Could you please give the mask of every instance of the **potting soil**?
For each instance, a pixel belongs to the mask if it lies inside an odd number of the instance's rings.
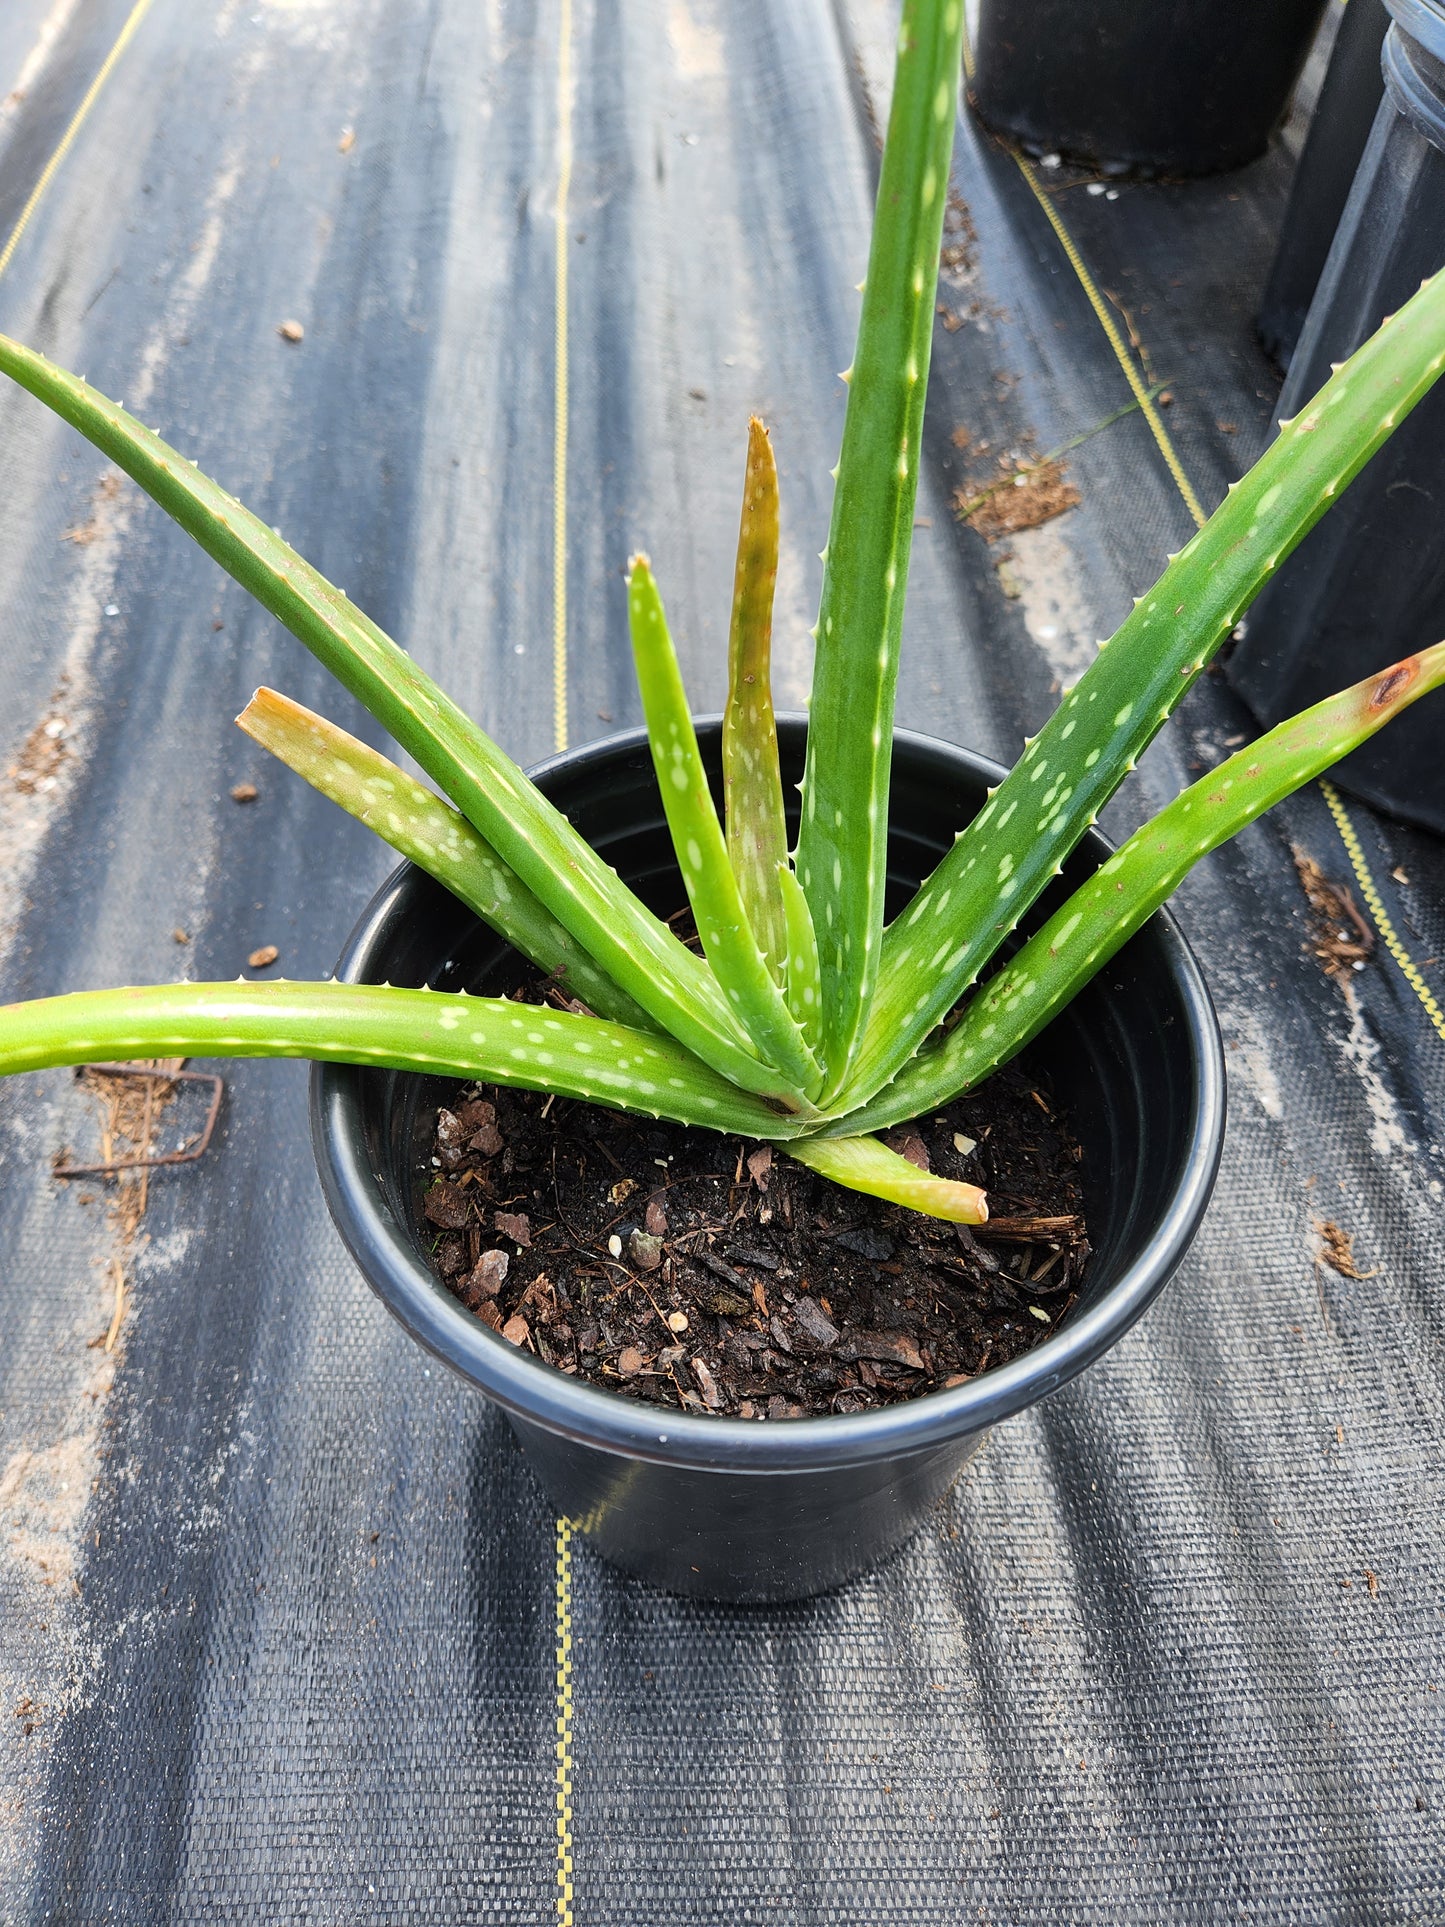
[[[955,1224],[837,1187],[768,1145],[497,1086],[465,1087],[438,1114],[421,1185],[421,1225],[436,1274],[472,1315],[562,1372],[665,1409],[733,1416],[761,1423],[870,1411],[944,1390],[1025,1355],[1071,1317],[1090,1255],[1078,1167],[1085,1152],[1033,1079],[1010,1064],[962,1099],[888,1135],[890,1147],[930,1174],[974,1187],[985,1200],[986,1223]]]
[[[419,1352],[363,1288],[325,1216],[309,1155],[303,1068],[232,1063],[204,1155],[149,1173],[57,1180],[51,1165],[181,1149],[204,1125],[204,1086],[126,1109],[62,1071],[0,1086],[0,1918],[10,1922],[839,1923],[1422,1922],[1445,1918],[1445,1418],[1441,1240],[1445,1083],[1441,846],[1316,785],[1200,867],[1176,902],[1208,975],[1229,1049],[1231,1124],[1215,1202],[1175,1285],[1101,1366],[995,1433],[923,1533],[891,1564],[833,1596],[787,1608],[724,1610],[651,1593],[604,1566],[542,1502],[499,1414]],[[0,13],[0,327],[89,376],[250,503],[406,645],[523,763],[637,721],[621,571],[633,547],[652,553],[698,708],[718,705],[749,410],[768,420],[781,467],[784,531],[775,631],[780,705],[801,706],[887,84],[894,14],[871,0],[495,0],[11,1]],[[1267,440],[1278,383],[1251,334],[1299,135],[1221,180],[1136,187],[1019,163],[959,120],[898,719],[1011,761],[1122,615]],[[178,976],[323,976],[391,857],[231,726],[262,681],[377,739],[310,657],[74,434],[9,386],[0,391],[0,950],[7,998]],[[1251,720],[1219,678],[1203,677],[1109,815],[1116,835],[1248,737]],[[1036,513],[955,520],[1005,469]],[[1348,903],[1331,960],[1296,855]],[[1359,671],[1391,660],[1390,638],[1366,636]]]

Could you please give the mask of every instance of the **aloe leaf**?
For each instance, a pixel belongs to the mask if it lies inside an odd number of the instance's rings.
[[[1031,1040],[1144,923],[1193,865],[1286,795],[1318,776],[1421,696],[1445,682],[1445,642],[1352,686],[1275,728],[1190,787],[1122,845],[997,975],[982,987],[941,1045],[918,1054],[887,1089],[833,1128],[849,1133],[884,1127],[918,1115],[980,1082]]]
[[[862,1049],[837,1107],[847,1109],[887,1084],[930,1030],[963,994],[1067,855],[1266,580],[1445,368],[1445,273],[1432,279],[1336,372],[1306,409],[1291,421],[1134,609],[886,935],[880,979]]]
[[[260,520],[161,439],[76,377],[0,335],[0,369],[34,394],[132,476],[216,561],[301,640],[406,749],[605,971],[669,1032],[746,1089],[788,1096],[788,1081],[757,1061],[707,969],[634,896],[517,767],[384,632]]]
[[[797,866],[818,936],[824,991],[829,1089],[837,1088],[852,1060],[877,973],[882,927],[894,704],[933,328],[938,261],[951,158],[963,30],[961,0],[904,0],[889,121],[824,567]]]
[[[629,616],[638,680],[663,805],[704,952],[741,1026],[760,1052],[802,1096],[816,1095],[823,1077],[760,951],[747,916],[707,780],[663,606],[646,556],[633,556],[629,576]]]
[[[698,1126],[779,1140],[800,1127],[798,1120],[730,1084],[668,1038],[568,1012],[452,993],[336,983],[243,982],[184,984],[77,993],[0,1007],[0,1075],[85,1062],[174,1056],[297,1057],[474,1078],[541,1091]]]
[[[798,881],[785,859],[777,866],[777,885],[785,916],[786,936],[786,993],[789,1007],[810,1046],[816,1049],[822,1030],[821,981],[817,942],[806,899]]]
[[[771,686],[771,627],[779,548],[779,501],[776,465],[767,429],[755,416],[749,422],[749,443],[737,554],[729,647],[729,687],[721,728],[727,850],[748,920],[775,981],[781,983],[789,938],[777,882],[777,869],[787,858],[786,821]]]
[[[609,979],[463,816],[383,755],[324,718],[272,690],[260,688],[237,719],[239,727],[302,778],[370,828],[402,855],[429,873],[566,990],[602,1017],[636,1028],[655,1030],[653,1019]]]
[[[986,1193],[977,1186],[933,1176],[922,1171],[872,1136],[851,1136],[799,1138],[785,1144],[786,1153],[798,1162],[841,1185],[935,1217],[965,1224],[981,1224],[988,1220]]]

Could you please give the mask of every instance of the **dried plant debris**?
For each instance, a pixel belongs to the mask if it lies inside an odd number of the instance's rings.
[[[987,1186],[998,1217],[973,1231],[838,1190],[769,1147],[496,1086],[465,1086],[438,1115],[418,1214],[433,1236],[432,1261],[442,1280],[478,1319],[561,1370],[663,1406],[760,1420],[865,1411],[948,1387],[1021,1355],[1051,1333],[1072,1307],[1089,1252],[1078,1187],[1079,1150],[1064,1124],[1021,1072],[1008,1068],[978,1091],[891,1135],[890,1146],[922,1167]]]
[[[853,64],[859,87],[860,98],[870,137],[876,151],[883,152],[884,138],[861,51],[855,51]]]
[[[1297,844],[1292,846],[1293,860],[1311,910],[1309,947],[1327,975],[1339,981],[1364,968],[1375,947],[1375,934],[1355,902],[1348,885],[1328,879],[1313,858]]]
[[[945,209],[940,264],[942,271],[951,278],[960,279],[974,267],[977,237],[970,211],[955,183],[951,179]]]
[[[1080,503],[1082,494],[1068,479],[1063,459],[1094,437],[1126,419],[1161,392],[1159,383],[1153,383],[1150,389],[1037,457],[1032,432],[1024,434],[1022,448],[1007,451],[997,459],[994,472],[976,475],[954,490],[952,498],[956,519],[968,522],[989,540],[1039,526]],[[959,424],[950,435],[955,448],[983,457],[991,445],[984,439],[972,445],[967,428]],[[994,374],[995,385],[1004,393],[1018,378],[1000,370]]]
[[[1011,451],[998,459],[992,479],[966,483],[953,491],[952,499],[956,518],[967,523],[990,541],[1044,524],[1079,504],[1082,498],[1079,489],[1067,479],[1067,470],[1062,459],[1029,460],[1021,452]]]
[[[1354,1256],[1352,1235],[1332,1220],[1315,1218],[1313,1224],[1317,1240],[1317,1259],[1339,1275],[1350,1280],[1364,1281],[1378,1276],[1378,1268],[1367,1271],[1360,1270]]]
[[[99,1164],[106,1165],[152,1156],[155,1131],[165,1110],[173,1103],[177,1087],[168,1073],[180,1069],[183,1059],[142,1062],[129,1071],[87,1066],[76,1071],[78,1083],[99,1106]],[[117,1242],[108,1266],[112,1287],[111,1313],[107,1328],[91,1339],[90,1345],[113,1353],[128,1304],[130,1259],[148,1207],[151,1169],[143,1164],[118,1169],[108,1180],[92,1173],[91,1181],[110,1185],[109,1214]],[[54,1160],[58,1176],[70,1161],[68,1150],[62,1149]]]

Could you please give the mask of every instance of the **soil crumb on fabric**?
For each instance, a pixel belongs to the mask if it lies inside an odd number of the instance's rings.
[[[1031,462],[1022,454],[1012,452],[999,458],[993,478],[966,483],[954,489],[952,499],[956,519],[967,523],[991,542],[1003,536],[1038,527],[1078,505],[1082,498],[1079,489],[1067,479],[1067,470],[1062,460]]]
[[[14,761],[7,769],[6,774],[15,791],[23,795],[45,794],[56,787],[60,769],[71,753],[69,739],[72,728],[69,718],[63,712],[61,694],[56,694],[48,705],[47,713],[31,730]]]
[[[781,1149],[498,1086],[464,1085],[437,1117],[419,1209],[437,1274],[475,1317],[562,1371],[672,1409],[764,1420],[870,1410],[954,1385],[1025,1353],[1055,1329],[1074,1303],[1089,1251],[1078,1183],[1079,1148],[1045,1096],[1012,1066],[975,1092],[890,1135],[890,1146],[937,1173],[986,1186],[993,1216],[985,1227],[959,1227],[837,1188],[788,1159]]]
[[[974,267],[977,236],[969,208],[956,183],[950,179],[945,211],[940,261],[940,267],[944,274],[956,278],[964,277]]]
[[[78,546],[91,546],[108,528],[108,506],[116,501],[121,491],[123,477],[119,471],[109,469],[100,479],[94,492],[91,511],[85,521],[65,531],[61,539]]]
[[[1347,885],[1329,880],[1314,859],[1297,844],[1291,846],[1294,863],[1311,910],[1309,947],[1328,976],[1340,980],[1363,968],[1373,952],[1376,938]]]

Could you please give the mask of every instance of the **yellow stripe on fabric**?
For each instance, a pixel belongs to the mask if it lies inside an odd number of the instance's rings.
[[[1400,939],[1382,899],[1352,821],[1336,788],[1327,778],[1322,778],[1319,785],[1339,832],[1367,906],[1389,952],[1422,1005],[1436,1033],[1445,1041],[1445,1013]]]
[[[1042,188],[1030,162],[1016,154],[1018,166],[1050,224],[1094,312],[1196,526],[1202,526],[1207,517],[1190,482],[1152,398],[1101,295],[1050,196]]]
[[[560,1927],[573,1927],[573,1878],[572,1817],[571,1550],[572,1523],[559,1517],[556,1527],[556,1824],[556,1917]]]
[[[82,126],[118,61],[151,5],[151,0],[137,0],[118,36],[21,210],[20,214],[0,253],[0,275],[4,274],[34,213],[73,144]]]
[[[573,160],[572,131],[572,0],[560,0],[559,51],[557,94],[558,123],[554,313],[555,340],[553,573],[554,577],[553,672],[554,749],[559,752],[568,748],[567,682],[567,480],[569,357],[568,324],[568,208]]]
[[[554,749],[560,753],[568,747],[567,564],[568,541],[567,498],[569,371],[568,259],[568,212],[573,161],[572,120],[572,0],[560,0],[557,94],[557,179],[555,208],[554,353],[553,624],[553,703]],[[556,1872],[556,1919],[560,1927],[573,1927],[572,1752],[572,1716],[571,1521],[561,1516],[556,1520],[555,1561],[556,1709],[555,1778]]]

